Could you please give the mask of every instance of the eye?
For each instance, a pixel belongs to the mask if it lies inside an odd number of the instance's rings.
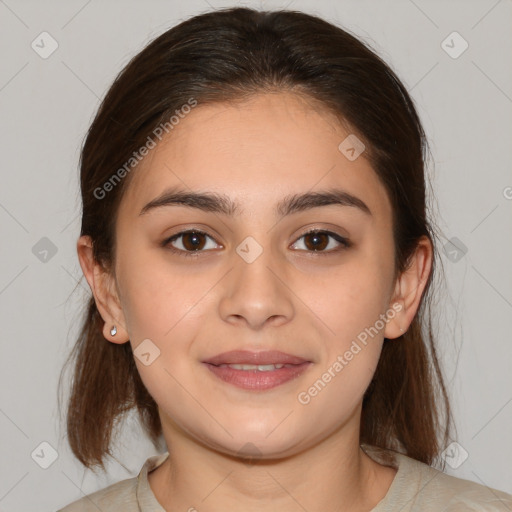
[[[166,239],[161,243],[162,247],[166,247],[173,252],[188,257],[197,257],[206,250],[215,248],[215,242],[213,238],[205,232],[197,229],[193,229],[180,232]],[[351,242],[347,239],[333,232],[322,230],[312,230],[302,235],[298,240],[304,239],[303,245],[306,249],[299,249],[315,253],[333,253],[351,247]],[[213,246],[208,247],[207,239],[214,241]]]
[[[180,232],[163,241],[161,245],[164,247],[168,247],[171,251],[186,256],[190,256],[194,257],[198,256],[200,252],[204,252],[205,246],[205,238],[213,240],[208,234],[202,231],[194,229]],[[178,247],[172,245],[176,240]]]
[[[302,235],[298,240],[304,239],[305,250],[313,252],[324,253],[329,253],[336,252],[351,247],[351,242],[347,239],[333,232],[320,230],[312,230]],[[329,241],[329,238],[334,240],[334,242]],[[338,248],[336,248],[336,244],[338,244]],[[329,251],[324,249],[329,248]],[[342,248],[339,248],[340,244]]]

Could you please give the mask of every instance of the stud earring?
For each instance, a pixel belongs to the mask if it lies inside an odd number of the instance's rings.
[[[116,326],[115,325],[111,328],[110,332],[111,336],[115,336],[117,332]]]

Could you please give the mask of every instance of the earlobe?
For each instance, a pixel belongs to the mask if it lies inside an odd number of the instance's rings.
[[[125,328],[119,325],[119,323],[110,324],[109,322],[105,321],[103,328],[103,335],[105,339],[113,343],[120,344],[126,343],[129,339],[128,333]]]
[[[395,290],[391,303],[395,312],[394,316],[388,315],[390,319],[386,326],[384,336],[389,339],[397,338],[405,333],[413,320],[420,305],[424,290],[428,280],[432,266],[433,249],[430,240],[426,237],[422,237],[418,243],[417,247],[410,260],[408,268],[399,276],[395,285]]]
[[[395,301],[392,305],[392,307],[388,309],[386,326],[384,332],[384,337],[388,339],[394,339],[399,337],[403,335],[407,330],[408,324],[405,323],[404,318],[404,307],[403,300],[395,300]]]
[[[88,236],[81,236],[77,243],[77,251],[81,268],[94,297],[97,308],[101,316],[105,323],[103,327],[103,335],[105,339],[114,343],[121,344],[129,341],[129,337],[125,327],[125,321],[123,312],[116,292],[113,288],[113,279],[110,273],[98,262],[94,260],[92,239]],[[115,325],[115,331],[112,329]]]

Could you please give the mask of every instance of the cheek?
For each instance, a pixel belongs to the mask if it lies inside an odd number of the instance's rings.
[[[181,273],[167,264],[163,258],[157,257],[152,258],[148,255],[138,259],[134,253],[131,257],[125,258],[120,266],[119,274],[124,292],[122,304],[130,339],[136,344],[146,338],[163,341],[171,337],[175,326],[179,326],[181,322],[189,320],[190,316],[194,316],[194,308],[204,294],[206,284],[199,279]],[[137,261],[144,262],[138,265]]]
[[[175,271],[156,261],[143,267],[139,266],[137,272],[129,271],[131,261],[127,260],[124,269],[124,288],[127,292],[123,301],[123,305],[129,337],[138,371],[145,386],[156,401],[165,410],[173,411],[173,416],[179,416],[176,404],[190,403],[190,399],[183,387],[190,373],[190,348],[202,327],[201,318],[204,314],[202,297],[211,286],[200,279],[188,277]],[[150,353],[145,362],[141,354],[145,353]]]
[[[338,351],[348,344],[361,333],[376,326],[379,331],[383,328],[382,322],[378,322],[381,314],[385,314],[387,306],[388,277],[383,268],[373,262],[368,262],[358,256],[358,261],[338,268],[317,289],[322,291],[312,301],[312,308],[329,329],[331,339],[337,340],[336,344]]]
[[[189,275],[171,268],[169,264],[159,259],[146,256],[147,264],[134,266],[134,261],[127,258],[123,263],[123,289],[127,290],[123,298],[123,307],[130,341],[139,373],[146,387],[156,400],[165,403],[169,393],[176,399],[187,401],[186,394],[180,395],[183,391],[177,382],[186,382],[190,373],[190,357],[191,347],[203,328],[205,310],[208,306],[208,297],[205,296],[215,280],[206,279],[196,275]],[[145,360],[151,364],[146,365],[143,357],[138,354],[151,354]],[[174,381],[173,376],[179,381]]]
[[[381,316],[386,314],[386,307],[383,300],[385,287],[381,284],[382,277],[368,271],[368,266],[357,273],[352,266],[353,272],[339,273],[324,289],[324,302],[314,305],[321,313],[322,320],[329,328],[330,333],[325,336],[325,350],[315,372],[301,390],[302,394],[297,399],[313,417],[324,415],[330,418],[333,424],[347,419],[356,409],[373,377],[381,353],[385,323]]]

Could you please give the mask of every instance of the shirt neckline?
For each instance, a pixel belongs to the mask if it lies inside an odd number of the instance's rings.
[[[367,455],[375,461],[386,466],[390,466],[398,470],[386,494],[383,498],[370,512],[385,512],[386,507],[395,503],[398,496],[404,496],[403,493],[406,489],[406,479],[407,475],[410,471],[410,462],[408,457],[401,453],[363,443],[360,446]],[[137,477],[136,495],[137,503],[141,512],[165,512],[165,510],[156,498],[149,484],[148,474],[165,462],[169,456],[169,451],[149,457],[144,464]]]
[[[168,450],[167,452],[149,457],[144,464],[137,477],[136,496],[138,507],[141,512],[165,512],[165,510],[156,498],[149,484],[148,473],[155,469],[165,462],[169,455]]]
[[[383,465],[395,468],[397,471],[392,482],[385,495],[370,512],[385,512],[394,509],[390,507],[398,504],[400,495],[403,498],[407,493],[407,478],[410,477],[412,460],[405,455],[395,451],[361,443],[361,447],[366,454],[375,461]]]

